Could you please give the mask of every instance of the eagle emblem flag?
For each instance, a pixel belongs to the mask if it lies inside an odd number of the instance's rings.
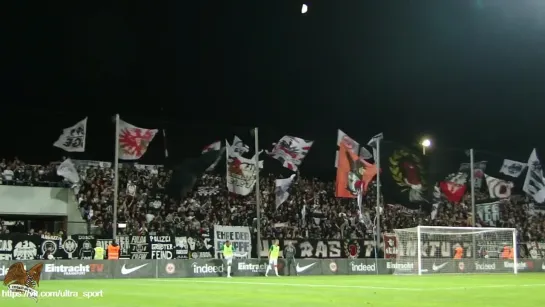
[[[158,129],[152,129],[140,128],[119,119],[119,129],[118,133],[119,147],[119,159],[124,160],[139,160],[146,152],[149,145],[157,133]]]
[[[10,266],[7,274],[5,275],[3,284],[8,287],[9,291],[15,295],[23,295],[33,299],[38,300],[38,291],[34,288],[39,287],[39,285],[41,274],[43,267],[42,263],[37,264],[27,271],[23,263],[21,262],[17,262]]]

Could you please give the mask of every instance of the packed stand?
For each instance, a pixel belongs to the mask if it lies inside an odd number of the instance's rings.
[[[30,186],[53,187],[64,187],[69,185],[56,175],[56,170],[59,163],[58,162],[54,162],[47,165],[32,165],[24,163],[16,157],[12,160],[2,159],[0,162],[0,184],[5,185]]]
[[[193,191],[180,203],[167,195],[164,190],[169,180],[170,172],[159,166],[127,165],[122,164],[119,174],[118,223],[126,224],[126,228],[118,228],[118,234],[146,234],[159,235],[173,233],[177,235],[194,235],[207,232],[215,224],[257,227],[254,193],[245,197],[227,193],[225,176],[217,174],[206,174],[197,183]],[[262,236],[272,238],[293,238],[354,239],[372,235],[375,223],[376,187],[372,182],[364,199],[363,212],[359,213],[355,199],[339,199],[334,196],[334,183],[322,182],[315,178],[302,178],[298,176],[291,188],[288,200],[277,209],[275,203],[275,175],[263,174],[260,178],[262,206]],[[113,181],[114,172],[109,162],[77,164],[82,181],[78,195],[78,201],[83,216],[89,223],[94,234],[112,235],[112,227],[114,186]],[[467,196],[460,204],[451,203],[444,199],[438,201],[437,210],[431,214],[425,211],[408,209],[403,206],[387,204],[381,210],[381,228],[384,233],[391,232],[397,228],[406,228],[421,225],[450,226],[471,226],[471,215],[470,200]],[[545,240],[545,216],[540,213],[530,213],[529,200],[524,197],[514,196],[502,203],[499,218],[492,223],[477,218],[477,225],[485,227],[516,227],[521,235],[520,240]],[[56,173],[57,162],[44,166],[26,164],[17,159],[10,161],[3,160],[0,164],[1,184],[31,186],[68,186]],[[476,193],[477,202],[487,201],[487,194]],[[4,233],[8,228],[0,227]]]

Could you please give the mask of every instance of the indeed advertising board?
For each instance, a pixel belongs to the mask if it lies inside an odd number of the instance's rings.
[[[26,261],[0,261],[0,279],[4,278],[13,263],[22,262],[27,270],[39,263],[43,264],[41,280],[100,279],[159,278],[191,278],[226,277],[227,265],[220,259],[180,259],[158,260],[149,259],[139,260],[128,260],[67,260],[45,261],[30,260]],[[391,259],[297,259],[291,269],[291,274],[315,276],[328,275],[353,275],[402,274],[417,274],[417,264],[409,262],[405,263],[397,263]],[[513,272],[514,262],[495,259],[479,259],[475,261],[471,259],[436,261],[430,259],[422,262],[422,272],[426,274],[457,273],[508,273]],[[239,259],[232,262],[232,277],[238,277],[264,276],[269,262],[265,259]],[[520,273],[531,272],[545,272],[545,262],[541,259],[520,259],[516,265]],[[280,275],[287,275],[289,271],[283,258],[278,261],[278,270]],[[269,274],[275,274],[272,270]]]

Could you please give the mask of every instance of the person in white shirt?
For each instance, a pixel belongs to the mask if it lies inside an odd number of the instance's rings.
[[[9,167],[5,169],[2,174],[3,179],[7,181],[12,181],[14,176],[14,173]]]

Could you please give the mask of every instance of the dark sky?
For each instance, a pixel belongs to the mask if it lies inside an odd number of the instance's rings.
[[[2,19],[1,112],[0,125],[4,131],[1,149],[4,156],[18,155],[30,162],[56,159],[63,153],[51,146],[63,128],[89,115],[87,151],[76,158],[113,160],[114,127],[109,118],[117,112],[134,125],[152,128],[167,128],[169,150],[177,159],[197,154],[206,143],[237,134],[250,144],[249,128],[260,126],[261,146],[265,146],[287,134],[315,140],[316,144],[302,168],[304,172],[333,171],[336,129],[340,128],[364,144],[376,133],[383,132],[388,140],[413,144],[423,135],[430,135],[436,148],[477,148],[525,162],[533,146],[545,153],[545,123],[545,3],[540,0],[436,0],[400,1],[339,0],[306,1],[310,8],[306,15],[300,14],[301,0],[258,1],[164,1],[101,4],[17,2]],[[162,163],[163,140],[159,136],[142,162]]]

